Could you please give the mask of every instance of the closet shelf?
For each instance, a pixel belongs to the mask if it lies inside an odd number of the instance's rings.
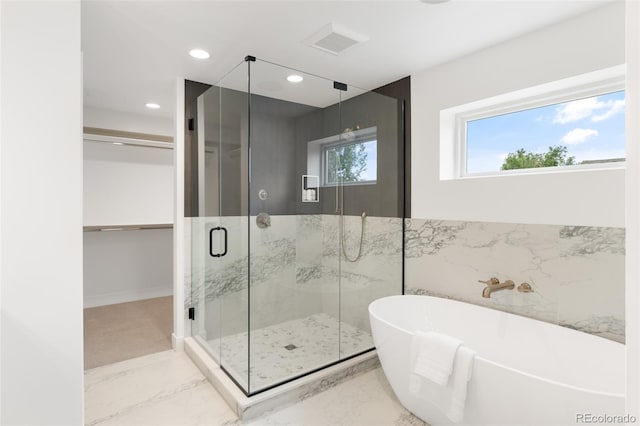
[[[106,225],[86,226],[82,227],[84,232],[107,231],[118,231],[141,230],[166,229],[173,229],[173,224],[169,223],[167,224],[156,224],[122,225]]]

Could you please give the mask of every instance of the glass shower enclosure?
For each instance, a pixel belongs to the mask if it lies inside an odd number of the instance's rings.
[[[197,183],[197,207],[189,219],[191,234],[189,275],[192,289],[186,306],[191,309],[191,334],[244,392],[249,396],[373,349],[367,307],[376,298],[402,293],[403,280],[404,145],[402,104],[398,100],[249,56],[197,99],[197,116],[193,125],[197,155],[193,165]]]

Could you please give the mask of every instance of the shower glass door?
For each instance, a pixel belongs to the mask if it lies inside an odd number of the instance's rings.
[[[217,84],[208,89],[197,100],[197,119],[195,124],[197,136],[198,204],[198,217],[192,218],[191,279],[191,306],[195,307],[195,314],[192,323],[192,334],[238,385],[248,393],[249,356],[248,351],[248,266],[249,252],[248,229],[248,125],[249,119],[247,83],[247,64],[243,61],[229,73]]]
[[[385,296],[402,294],[403,261],[404,179],[404,133],[402,104],[397,99],[374,92],[348,86],[348,90],[341,92],[340,113],[341,126],[338,141],[327,148],[329,153],[336,153],[339,163],[337,167],[337,179],[341,181],[339,198],[340,213],[337,219],[336,233],[340,248],[338,255],[340,275],[340,360],[373,348],[368,312],[370,302]]]
[[[333,81],[259,60],[250,63],[250,149],[251,155],[249,193],[249,235],[250,247],[249,274],[249,353],[250,361],[249,392],[260,391],[340,360],[340,306],[339,241],[336,234],[339,209],[337,194],[338,181],[322,184],[322,167],[336,167],[324,164],[321,151],[309,152],[308,142],[340,131],[340,90],[335,89]]]
[[[402,293],[403,145],[402,107],[397,100],[334,81],[249,57],[198,98],[195,128],[197,156],[197,215],[191,219],[191,300],[186,303],[195,309],[191,333],[248,396],[372,349],[367,307],[375,298]]]

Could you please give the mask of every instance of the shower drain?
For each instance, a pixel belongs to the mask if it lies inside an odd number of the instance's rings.
[[[297,348],[298,347],[292,344],[289,344],[283,347],[288,350],[289,350],[289,351]]]

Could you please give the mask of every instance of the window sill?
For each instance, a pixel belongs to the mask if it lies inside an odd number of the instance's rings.
[[[532,175],[555,175],[571,173],[597,172],[604,171],[626,170],[625,162],[617,162],[615,163],[594,164],[582,165],[562,166],[541,168],[519,169],[492,172],[476,173],[460,176],[450,179],[441,179],[441,181],[450,180],[462,180],[483,178],[487,178]]]
[[[321,187],[326,188],[333,188],[337,186],[359,186],[376,185],[378,181],[364,181],[362,182],[343,182],[342,184],[334,183],[325,184],[321,185]]]

